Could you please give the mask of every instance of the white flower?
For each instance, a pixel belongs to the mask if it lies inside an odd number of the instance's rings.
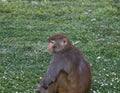
[[[92,19],[90,20],[92,21],[96,21],[96,19],[94,18]]]
[[[103,70],[105,71],[107,69],[104,68]]]
[[[0,0],[3,2],[7,2],[7,0]]]
[[[97,59],[100,59],[102,57],[98,56]]]
[[[42,77],[39,78],[42,79]]]

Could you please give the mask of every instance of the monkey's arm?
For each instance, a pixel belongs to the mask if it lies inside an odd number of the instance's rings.
[[[57,76],[59,75],[59,73],[63,68],[62,64],[63,66],[62,62],[57,62],[59,61],[55,62],[57,61],[53,61],[50,65],[48,70],[46,74],[42,80],[41,82],[41,86],[45,87],[43,88],[48,88],[49,85],[56,80]]]

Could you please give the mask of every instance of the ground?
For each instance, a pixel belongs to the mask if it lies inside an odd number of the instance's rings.
[[[49,36],[53,35],[57,33],[63,33],[68,36],[74,45],[82,50],[86,56],[90,63],[92,67],[92,76],[93,76],[91,93],[120,93],[120,1],[118,0],[57,0],[33,0],[35,1],[30,0],[26,1],[18,0],[0,0],[0,93],[35,93],[34,89],[36,85],[44,75],[48,67],[51,55],[46,52],[46,48]]]

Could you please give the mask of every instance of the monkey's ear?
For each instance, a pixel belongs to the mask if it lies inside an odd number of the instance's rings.
[[[64,45],[67,45],[68,43],[67,39],[65,37],[62,41],[63,46]]]

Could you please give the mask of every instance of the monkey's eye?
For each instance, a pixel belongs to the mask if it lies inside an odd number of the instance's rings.
[[[55,41],[50,41],[51,44],[55,44]]]

